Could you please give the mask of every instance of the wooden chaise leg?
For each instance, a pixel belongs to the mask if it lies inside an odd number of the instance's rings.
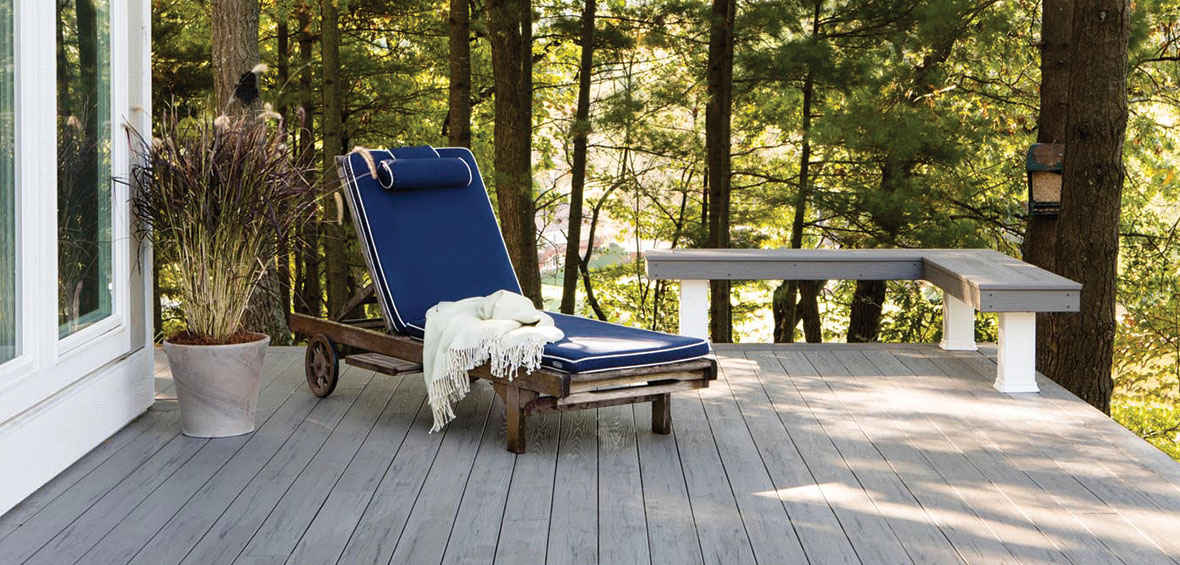
[[[667,434],[671,432],[671,393],[666,393],[657,397],[652,403],[652,433]]]
[[[521,454],[525,452],[527,443],[526,428],[526,415],[525,406],[538,395],[534,392],[525,390],[515,386],[499,384],[493,384],[494,388],[505,405],[506,413],[506,449],[514,453]]]

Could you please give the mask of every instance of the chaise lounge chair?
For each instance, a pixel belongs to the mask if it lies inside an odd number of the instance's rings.
[[[336,159],[373,285],[328,320],[296,314],[291,317],[292,330],[312,337],[307,349],[306,366],[309,386],[319,397],[331,394],[339,372],[338,356],[343,349],[354,353],[344,358],[347,363],[390,374],[420,371],[426,311],[439,302],[489,295],[501,289],[521,292],[487,194],[472,153],[466,148],[436,149],[429,146],[357,152]],[[507,408],[507,450],[523,454],[526,444],[524,430],[526,414],[645,402],[652,402],[652,430],[658,433],[670,432],[670,392],[706,387],[716,376],[716,365],[706,340],[662,333],[550,312],[566,338],[546,346],[541,369],[508,381],[494,377],[485,365],[470,372],[472,377],[488,379]],[[383,313],[383,320],[344,320],[349,310],[374,295]]]

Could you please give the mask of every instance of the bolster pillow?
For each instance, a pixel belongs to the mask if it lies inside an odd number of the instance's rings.
[[[390,159],[381,161],[377,167],[377,178],[381,186],[388,190],[433,189],[440,188],[459,188],[469,186],[472,181],[472,171],[464,160],[457,158],[433,158],[431,159]]]

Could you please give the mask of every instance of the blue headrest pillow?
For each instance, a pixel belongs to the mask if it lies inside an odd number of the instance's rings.
[[[388,190],[402,190],[448,188],[461,188],[470,185],[472,181],[472,172],[465,160],[458,158],[412,158],[410,159],[386,159],[377,164],[377,178],[381,186]]]

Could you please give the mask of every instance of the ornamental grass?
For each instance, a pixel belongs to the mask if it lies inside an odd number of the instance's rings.
[[[296,154],[285,141],[283,122],[266,119],[269,112],[258,117],[181,118],[175,113],[166,114],[159,124],[161,135],[149,143],[137,135],[138,166],[133,167],[133,208],[145,240],[151,240],[157,261],[177,265],[178,279],[176,283],[187,339],[203,343],[228,343],[243,330],[242,321],[251,297],[268,271],[276,268],[280,240],[297,237],[299,227],[314,218],[316,207],[315,169],[308,156]]]

